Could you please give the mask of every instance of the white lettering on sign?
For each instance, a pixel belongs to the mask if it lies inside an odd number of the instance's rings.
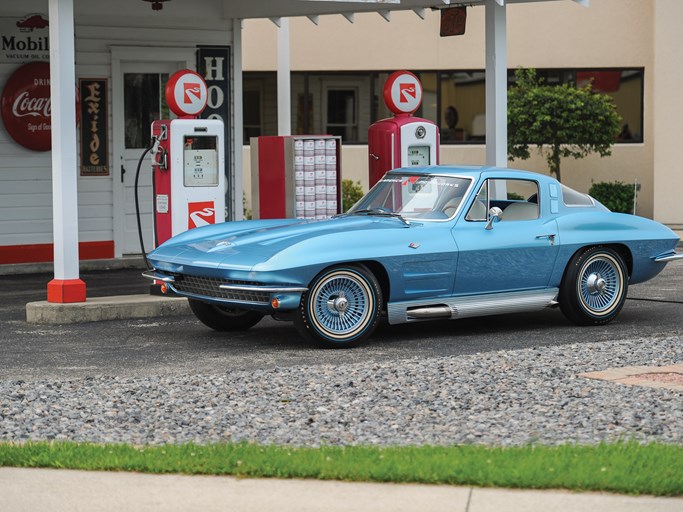
[[[17,96],[12,106],[12,112],[15,117],[36,116],[50,117],[51,113],[51,103],[49,97],[45,98],[44,97],[32,98],[28,92],[24,91]]]
[[[208,81],[215,80],[224,80],[224,57],[204,57],[205,67],[205,74],[204,79]]]
[[[207,103],[209,107],[213,109],[217,109],[223,105],[224,99],[224,92],[218,85],[213,85],[208,88],[208,99]]]

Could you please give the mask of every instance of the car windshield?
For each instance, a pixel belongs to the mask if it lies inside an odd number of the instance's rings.
[[[407,174],[387,174],[360,200],[347,212],[351,214],[362,214],[393,215],[398,214],[405,219],[436,220],[446,220],[453,217],[458,210],[471,182],[469,178],[435,175]]]

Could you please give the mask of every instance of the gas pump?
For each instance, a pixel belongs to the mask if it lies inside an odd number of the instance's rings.
[[[153,121],[151,126],[152,144],[142,154],[138,163],[135,180],[135,199],[139,238],[142,253],[148,268],[140,218],[138,191],[138,183],[141,165],[147,153],[152,152],[154,223],[154,247],[158,246],[173,236],[193,228],[225,221],[225,188],[226,190],[224,144],[224,129],[222,120],[196,118],[206,107],[208,96],[207,86],[202,77],[193,71],[185,69],[177,72],[170,77],[165,92],[167,104],[178,119]],[[163,284],[155,281],[149,290],[153,294],[159,294]]]
[[[396,71],[390,75],[384,85],[383,94],[385,104],[395,116],[377,121],[370,126],[368,132],[369,168],[369,186],[372,187],[389,170],[400,167],[431,165],[438,164],[439,132],[437,125],[432,121],[416,117],[412,115],[420,106],[422,99],[422,85],[415,75],[407,71]]]
[[[208,94],[206,85],[201,76],[191,70],[182,70],[171,76],[166,88],[166,98],[169,108],[180,118],[171,120],[157,120],[152,123],[152,137],[157,141],[153,153],[154,225],[154,241],[157,246],[173,236],[193,228],[225,221],[225,182],[224,129],[222,120],[194,118],[205,108]]]

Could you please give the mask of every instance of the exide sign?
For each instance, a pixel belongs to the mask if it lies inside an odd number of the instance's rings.
[[[11,137],[18,143],[27,148],[38,151],[46,151],[51,149],[51,117],[49,63],[35,62],[21,66],[9,78],[2,93],[1,102],[2,117],[6,128]]]

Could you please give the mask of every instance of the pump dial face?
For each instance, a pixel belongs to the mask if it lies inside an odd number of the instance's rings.
[[[408,161],[408,166],[423,166],[430,165],[430,146],[426,145],[421,145],[419,146],[409,146],[407,151]]]

